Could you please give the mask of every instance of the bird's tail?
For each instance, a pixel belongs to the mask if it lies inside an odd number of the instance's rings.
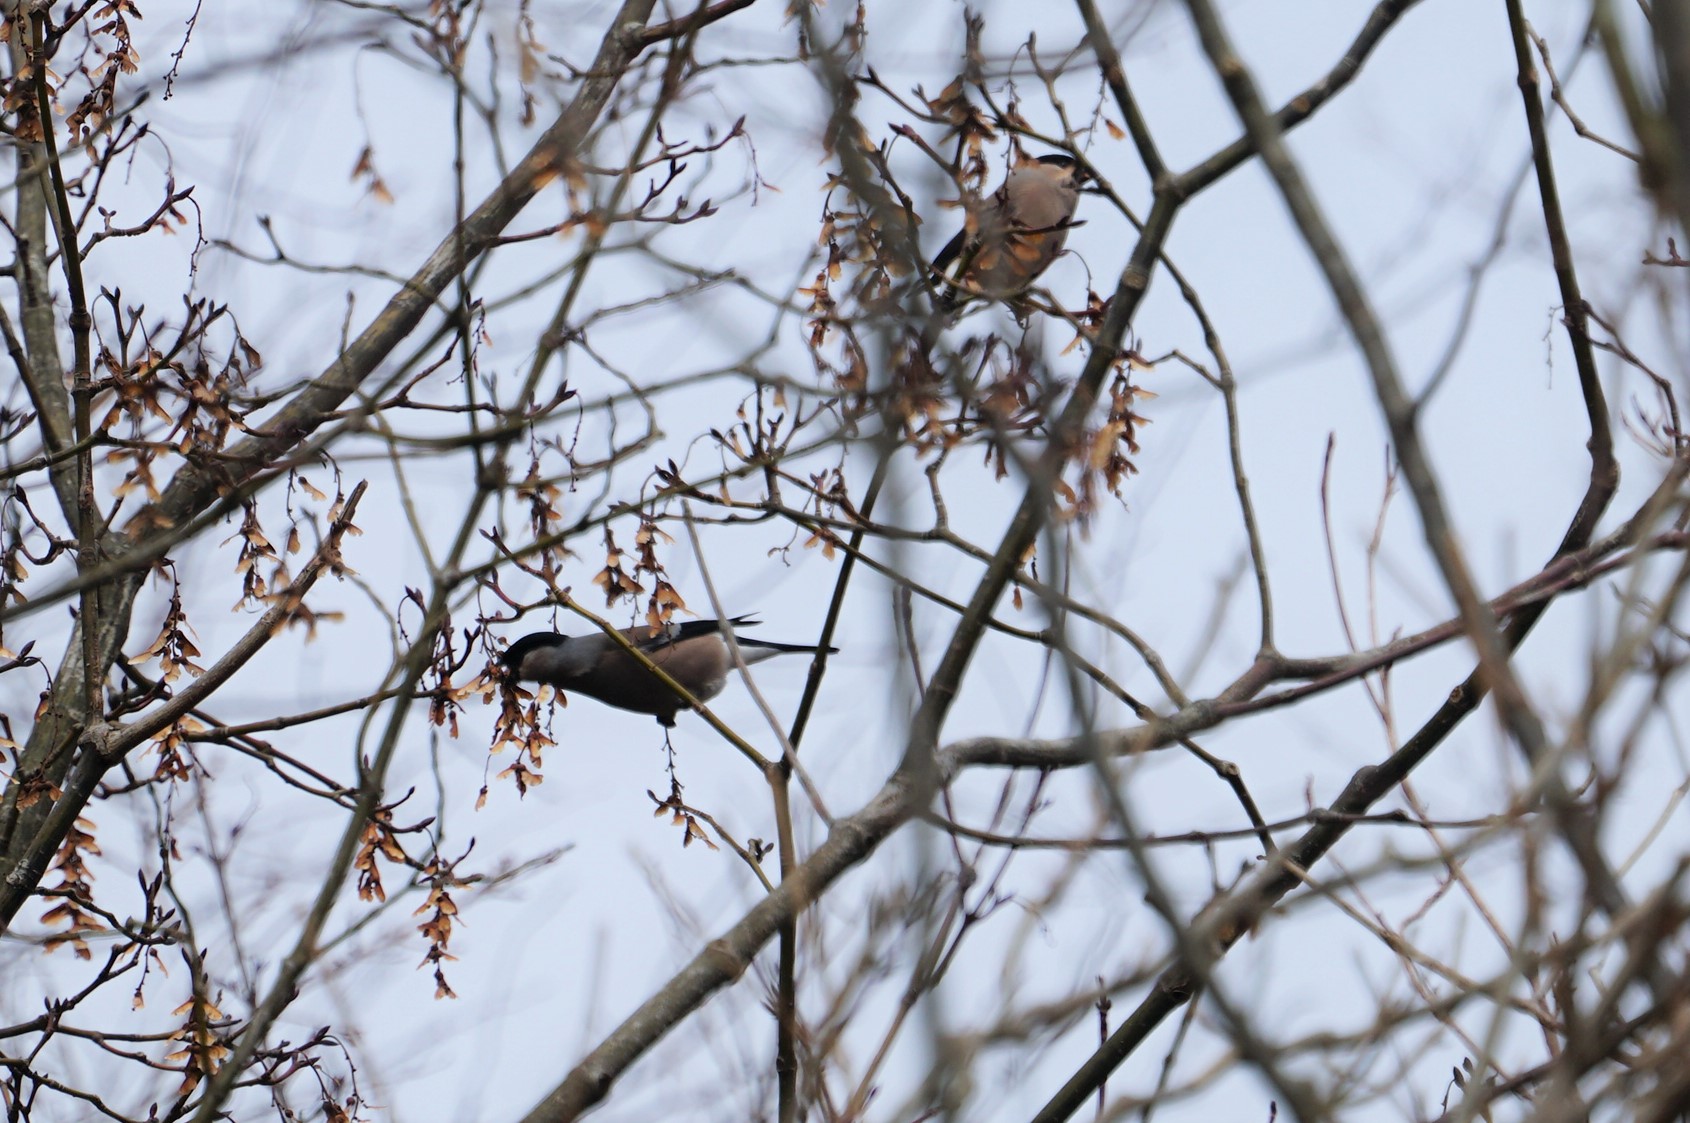
[[[813,654],[824,650],[828,654],[837,654],[839,649],[831,646],[824,648],[816,645],[792,644],[735,636],[740,647],[767,650],[778,653],[796,653]]]

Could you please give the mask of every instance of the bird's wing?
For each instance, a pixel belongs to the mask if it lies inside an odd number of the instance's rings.
[[[932,265],[933,271],[940,276],[944,275],[952,263],[956,261],[963,249],[966,239],[966,228],[958,231],[951,241],[934,257]]]
[[[1007,177],[983,206],[970,210],[963,227],[933,260],[932,269],[944,283],[940,296],[941,307],[955,307],[962,294],[953,282],[965,281],[965,275],[973,272],[977,264],[975,260],[986,236],[1002,237],[1009,232],[1004,227],[1010,216],[1009,181]],[[957,266],[955,274],[949,275],[953,265]]]
[[[722,620],[708,619],[672,623],[663,628],[652,631],[643,628],[635,631],[647,633],[635,641],[640,648],[649,653],[691,639],[719,633],[722,629]],[[748,615],[734,618],[730,622],[735,628],[756,626],[759,621]]]
[[[972,239],[978,239],[983,232],[1001,223],[1003,217],[1011,212],[1008,179],[998,187],[987,202],[965,207],[966,216],[963,227],[933,260],[933,271],[943,276],[951,266],[963,256]]]

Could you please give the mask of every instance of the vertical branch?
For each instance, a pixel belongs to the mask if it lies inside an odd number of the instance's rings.
[[[827,664],[827,652],[842,614],[845,596],[866,534],[868,521],[872,514],[889,471],[895,447],[889,444],[879,453],[874,471],[858,510],[860,519],[846,549],[817,644],[819,649],[813,660],[801,699],[788,736],[789,743],[796,749],[807,727]]]
[[[1086,29],[1087,38],[1103,72],[1103,77],[1114,97],[1147,173],[1153,185],[1159,184],[1169,174],[1145,119],[1126,81],[1125,68],[1094,0],[1076,0]]]
[[[800,1123],[802,1116],[798,1095],[797,1026],[797,944],[799,912],[795,911],[781,919],[778,932],[778,959],[775,1004],[777,1042],[775,1063],[777,1086],[777,1113],[779,1123]],[[782,884],[792,877],[798,865],[791,812],[790,765],[784,756],[764,770],[772,795]]]
[[[46,161],[43,146],[15,136],[17,199],[13,231],[16,247],[12,269],[19,296],[19,321],[29,364],[19,364],[19,372],[38,416],[45,451],[59,453],[73,445],[72,422],[61,379],[55,312],[48,278]],[[72,466],[56,461],[48,468],[48,476],[68,524],[76,521],[77,495]],[[14,75],[20,78],[34,65],[24,34],[10,36],[7,45]],[[23,5],[7,4],[17,26],[27,26],[29,21],[19,10]]]
[[[1215,384],[1223,396],[1235,487],[1240,504],[1256,579],[1261,627],[1259,646],[1263,655],[1274,651],[1272,594],[1260,534],[1244,468],[1235,379],[1215,329],[1193,289],[1170,262],[1163,261],[1200,323],[1208,348],[1215,357],[1220,374]],[[1094,0],[1076,0],[1087,30],[1087,37],[1153,185],[1169,190],[1188,183],[1185,177],[1169,181],[1169,173],[1140,108],[1127,83],[1123,63]]]
[[[1573,526],[1593,525],[1618,485],[1619,469],[1614,454],[1611,427],[1588,330],[1589,318],[1572,257],[1547,136],[1539,82],[1520,0],[1506,0],[1521,90],[1547,237],[1564,312],[1563,321],[1569,337],[1590,426],[1590,487]]]
[[[1690,229],[1690,12],[1682,0],[1660,0],[1651,7],[1653,38],[1661,79],[1660,111],[1643,108],[1642,112],[1653,118],[1653,127],[1639,132],[1645,138],[1644,151],[1652,166],[1645,169],[1666,182],[1653,185],[1673,205],[1682,228]],[[1618,49],[1619,42],[1606,4],[1600,4],[1599,11],[1604,20],[1603,39],[1610,49]],[[1616,70],[1616,80],[1623,90],[1629,85]]]
[[[862,523],[854,530],[837,578],[798,709],[788,737],[792,758],[796,755],[826,671],[829,647],[843,609],[845,597],[866,531],[866,522],[872,513],[889,470],[894,447],[888,446],[881,451],[860,508]],[[778,1034],[776,1066],[780,1123],[796,1123],[799,1117],[797,1101],[796,1005],[797,914],[782,921],[779,933],[776,1009]],[[774,793],[783,883],[796,864],[796,855],[788,843],[792,833],[789,780],[794,760],[784,756],[770,776]]]
[[[91,320],[86,301],[79,249],[54,131],[45,44],[46,14],[36,9],[29,22],[31,32],[29,58],[39,126],[52,192],[50,209],[71,305],[69,317],[73,348],[72,390],[75,435],[77,567],[79,574],[89,574],[97,566],[99,522],[94,495],[92,432],[93,387],[91,373],[90,336]],[[99,619],[99,586],[90,582],[80,591],[80,634],[83,669],[82,708],[85,722],[97,721],[102,707],[103,666],[95,624]]]
[[[1050,507],[1051,486],[1070,448],[1075,447],[1103,381],[1116,360],[1121,341],[1145,293],[1180,204],[1172,189],[1158,192],[1128,263],[1122,272],[1103,321],[1092,340],[1087,363],[1059,416],[1052,421],[1050,443],[1031,472],[1022,502],[980,580],[929,683],[911,725],[911,735],[900,768],[927,783],[933,777],[932,751],[990,614],[1043,525]]]
[[[778,931],[779,960],[775,995],[777,1115],[779,1123],[799,1123],[801,1116],[798,1093],[796,973],[798,913],[782,918]],[[792,816],[790,784],[797,746],[789,739],[780,759],[764,759],[760,770],[770,789],[781,878],[784,884],[798,864]],[[734,634],[732,616],[721,601],[704,554],[690,507],[683,507],[684,522],[699,571],[714,613],[723,623],[723,634],[736,668],[763,707],[762,699],[756,690]],[[776,735],[780,735],[779,725],[763,706]],[[825,642],[814,659],[825,659]]]
[[[7,879],[24,876],[16,863],[38,842],[37,833],[53,805],[50,800],[20,801],[24,783],[60,784],[72,769],[78,732],[100,719],[105,669],[122,644],[141,574],[130,572],[115,580],[95,581],[89,575],[100,567],[103,534],[93,494],[91,329],[75,227],[54,134],[44,45],[46,29],[44,10],[27,16],[17,5],[9,50],[18,78],[34,94],[19,107],[21,112],[39,114],[40,141],[20,144],[15,269],[21,304],[22,342],[28,361],[17,363],[38,412],[45,446],[52,453],[75,447],[74,457],[48,465],[49,480],[77,542],[76,563],[84,585],[71,643],[43,709],[0,802],[0,871]],[[47,220],[52,220],[72,303],[70,320],[76,352],[73,373],[74,421],[66,401],[48,261]]]
[[[1172,262],[1164,260],[1163,264],[1203,331],[1205,345],[1214,359],[1218,373],[1213,376],[1195,364],[1189,364],[1222,395],[1234,490],[1239,506],[1258,597],[1259,628],[1258,655],[1271,658],[1277,651],[1274,638],[1274,604],[1265,548],[1245,466],[1242,444],[1242,422],[1237,393],[1238,385],[1232,366],[1214,325],[1196,291]]]
[[[466,37],[461,26],[454,19],[448,22],[449,36],[441,45],[453,60],[449,70],[452,80],[453,185],[454,231],[460,257],[468,259],[463,243],[468,206],[465,149],[466,76],[464,66]],[[471,439],[467,443],[479,480],[487,470],[480,436],[474,355],[473,286],[469,270],[459,271],[456,278],[457,308],[455,317],[462,367],[463,389],[468,408],[465,417]]]

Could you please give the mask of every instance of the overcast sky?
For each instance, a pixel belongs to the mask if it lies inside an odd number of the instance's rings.
[[[411,819],[437,814],[446,853],[476,844],[467,868],[486,873],[563,851],[511,890],[464,893],[448,976],[459,998],[438,1002],[403,907],[333,950],[332,984],[294,1006],[277,1036],[344,1024],[368,1095],[396,1120],[505,1120],[526,1111],[593,1043],[762,893],[733,855],[681,843],[646,795],[667,790],[658,726],[577,696],[556,715],[543,785],[520,798],[487,755],[494,709],[471,705],[455,740],[428,726],[418,705],[390,790],[417,787]],[[1585,485],[1587,431],[1541,229],[1503,4],[1425,0],[1392,30],[1351,88],[1294,135],[1292,149],[1383,318],[1404,377],[1419,392],[1449,349],[1475,267],[1487,262],[1472,323],[1423,417],[1424,434],[1476,576],[1492,595],[1533,572],[1552,552]],[[103,252],[97,282],[163,315],[185,286],[234,308],[274,388],[318,373],[395,288],[449,230],[454,212],[452,93],[398,24],[326,3],[203,6],[168,101],[159,85],[193,4],[155,0],[139,30],[153,129],[114,199],[148,208],[165,167],[195,191],[189,227]],[[1387,479],[1386,434],[1365,369],[1271,183],[1250,163],[1185,208],[1167,245],[1219,330],[1239,381],[1244,453],[1273,577],[1281,650],[1310,657],[1346,650],[1321,528],[1321,477],[1331,441],[1331,525],[1348,604],[1365,645],[1452,615],[1406,496],[1391,504],[1370,620],[1365,556]],[[1138,473],[1045,575],[1145,636],[1195,698],[1234,680],[1256,653],[1255,613],[1218,394],[1172,360],[1145,372]],[[747,139],[692,163],[689,199],[720,207],[708,221],[637,232],[669,258],[726,269],[777,295],[810,282],[831,162],[820,143],[828,105],[812,69],[790,62],[716,68],[664,126],[672,141],[744,120]],[[977,1028],[1010,1000],[1029,1005],[1154,962],[1168,939],[1127,856],[1092,855],[1048,909],[1033,907],[1070,860],[1025,852],[1005,877],[1018,902],[975,934],[920,1027]],[[600,321],[554,371],[590,402],[622,390],[616,371],[653,385],[740,361],[775,330],[759,369],[814,382],[803,322],[730,285],[644,306],[681,282],[650,257],[620,252],[594,262],[581,313],[628,306]],[[359,580],[321,586],[312,603],[347,614],[311,643],[289,632],[218,696],[226,721],[321,706],[379,688],[404,590],[428,579],[379,445],[347,443],[338,461],[347,483],[372,482],[346,555]],[[1677,280],[1642,273],[1642,252],[1666,250],[1630,162],[1577,138],[1559,113],[1551,131],[1586,296],[1670,369],[1683,352]],[[885,582],[860,574],[804,758],[835,813],[856,809],[898,763],[913,693]],[[1219,976],[1276,1040],[1362,1025],[1403,981],[1397,961],[1354,924],[1304,909],[1235,949]],[[302,906],[287,890],[336,843],[341,820],[280,791],[249,763],[212,757],[208,805],[180,811],[179,830],[199,843],[240,826],[229,867],[249,949],[289,948]],[[599,1118],[747,1118],[755,1103],[744,1073],[768,1070],[774,1034],[759,984],[747,978],[633,1069]],[[1355,769],[1393,747],[1362,690],[1354,687],[1214,733],[1204,747],[1237,762],[1270,821],[1332,799]],[[817,633],[838,565],[772,522],[707,531],[697,558],[677,525],[665,559],[692,611],[713,616],[700,571],[708,567],[728,613],[758,613],[765,638],[804,643]],[[1239,127],[1177,3],[1106,4],[1136,95],[1171,167],[1187,168],[1238,136]],[[1276,105],[1330,68],[1362,25],[1359,4],[1230,0],[1223,14],[1268,101]],[[1075,732],[1065,681],[1027,646],[988,636],[941,738]],[[867,0],[866,61],[894,91],[938,93],[958,72],[964,14],[961,4]],[[1520,770],[1487,709],[1415,778],[1433,817],[1452,819],[1496,813]],[[1245,824],[1228,788],[1192,760],[1168,752],[1129,766],[1126,794],[1146,831],[1229,830]],[[674,734],[687,796],[741,839],[774,837],[765,784],[693,715]],[[966,1119],[1027,1117],[1096,1044],[1088,1016],[1060,1035],[982,1061]],[[1525,680],[1552,724],[1572,714],[1589,636],[1611,625],[1613,597],[1598,590],[1553,611],[1522,657]],[[660,396],[661,441],[614,476],[627,492],[667,457],[702,471],[714,455],[697,436],[732,424],[746,384],[712,382]],[[1112,288],[1134,242],[1127,219],[1090,197],[1046,286],[1071,309]],[[855,914],[945,848],[928,828],[907,828],[818,907],[837,971],[849,968]],[[246,628],[232,550],[213,535],[178,555],[203,650],[218,651]],[[954,528],[990,549],[1020,496],[963,450],[943,473]],[[985,3],[988,55],[1002,63],[1035,32],[1041,58],[1060,61],[1083,37],[1066,5]],[[483,375],[507,386],[524,376],[558,289],[490,312],[478,359]],[[1192,913],[1261,851],[1252,839],[1156,854],[1164,878]],[[791,59],[796,28],[767,0],[704,33],[700,58]],[[1200,328],[1165,276],[1157,276],[1133,328],[1141,355],[1207,357]],[[1401,735],[1416,726],[1470,668],[1465,646],[1419,658],[1391,678]],[[580,247],[577,233],[503,250],[478,284],[491,303],[555,271]],[[612,6],[533,4],[536,35],[551,54],[585,66]],[[472,481],[460,454],[407,464],[404,482],[447,537]],[[1459,900],[1432,910],[1415,933],[1478,976],[1501,965]],[[1264,1119],[1268,1092],[1243,1067],[1157,1120]],[[955,192],[903,141],[889,161],[924,213],[923,245],[936,252],[960,220],[937,201]],[[1033,833],[1079,837],[1101,827],[1093,778],[1053,777]],[[1643,756],[1619,826],[1643,835],[1680,779],[1666,749]],[[1418,1061],[1419,1085],[1385,1092],[1361,1118],[1394,1118],[1435,1101],[1459,1055],[1442,1042]],[[1131,144],[1099,130],[1079,144],[1140,216],[1150,191]],[[881,551],[939,592],[966,599],[980,571],[939,547]],[[1579,61],[1567,90],[1588,127],[1627,143],[1599,58]],[[342,776],[358,748],[359,714],[278,741]],[[1075,642],[1128,689],[1162,707],[1153,679],[1125,645],[1083,628]],[[1580,54],[1580,5],[1528,5],[1564,76]],[[646,423],[636,402],[582,423],[581,455],[594,456]],[[901,458],[886,517],[930,521],[923,466]],[[762,664],[756,682],[785,721],[802,693],[804,661]],[[894,1060],[873,1118],[896,1120],[926,1057],[916,1048]],[[1057,88],[1079,122],[1105,97],[1083,53]],[[1374,883],[1369,902],[1399,922],[1426,900],[1426,880]],[[1002,774],[959,783],[957,818],[983,825],[1001,795]],[[1084,361],[1060,323],[1032,326],[1054,374],[1071,379]],[[1039,128],[1058,127],[1024,51],[1014,57],[1021,112]],[[775,741],[737,682],[714,707],[766,749]],[[918,601],[915,636],[930,674],[954,620]],[[502,175],[483,130],[470,134],[469,196],[475,202]],[[1621,437],[1623,514],[1656,479],[1643,452]],[[532,142],[507,80],[497,122],[507,164]],[[100,836],[112,869],[156,865],[150,837]],[[880,139],[908,120],[891,98],[864,89],[859,118]],[[1163,1040],[1110,1082],[1112,1095],[1155,1088]],[[564,581],[590,606],[603,543],[591,535]],[[859,1065],[880,1037],[900,983],[864,1004]],[[516,7],[489,6],[483,29],[509,64],[517,29]],[[1423,839],[1355,837],[1336,856],[1345,868]],[[516,221],[512,234],[559,222],[567,207],[550,189]],[[1192,1080],[1222,1054],[1218,1037],[1198,1035],[1174,1077]],[[1608,369],[1613,409],[1651,399],[1637,374]],[[253,260],[274,252],[258,217],[295,262],[367,270],[328,274]],[[606,501],[597,481],[564,498],[569,520]],[[540,82],[537,118],[546,124],[573,86]],[[419,396],[457,401],[453,364],[423,384]],[[7,710],[27,713],[37,686],[9,677]],[[366,146],[390,200],[352,172]],[[51,644],[66,620],[55,611],[25,622]],[[130,647],[157,623],[162,594],[139,612]],[[309,43],[290,64],[252,63],[288,42]],[[826,836],[806,807],[798,820],[802,850]],[[513,573],[506,589],[534,601],[539,587]],[[847,471],[860,492],[870,460],[854,453]],[[550,623],[539,615],[500,632],[507,640]],[[1099,723],[1128,726],[1131,714],[1103,703]],[[1492,889],[1504,910],[1518,884],[1500,876]],[[338,926],[368,911],[347,892]],[[1046,623],[1032,600],[1017,618],[1028,628]],[[1510,848],[1474,859],[1506,867]]]

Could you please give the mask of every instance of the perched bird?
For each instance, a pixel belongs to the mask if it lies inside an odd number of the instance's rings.
[[[513,642],[497,659],[516,680],[546,683],[565,691],[582,693],[614,707],[654,715],[662,726],[673,727],[677,712],[687,704],[674,691],[603,633],[573,637],[547,632],[529,634]],[[646,625],[621,630],[621,634],[701,703],[719,695],[734,664],[719,620],[695,620],[654,628]],[[783,654],[812,654],[821,649],[814,646],[778,643],[738,636],[738,629],[757,626],[758,621],[746,616],[731,619],[743,660],[749,665]]]
[[[1083,187],[1084,173],[1069,155],[1053,154],[1018,162],[999,189],[973,213],[971,222],[944,247],[933,261],[933,272],[947,281],[937,301],[943,311],[954,307],[972,290],[992,299],[1012,299],[1026,290],[1056,258],[1064,246]]]

